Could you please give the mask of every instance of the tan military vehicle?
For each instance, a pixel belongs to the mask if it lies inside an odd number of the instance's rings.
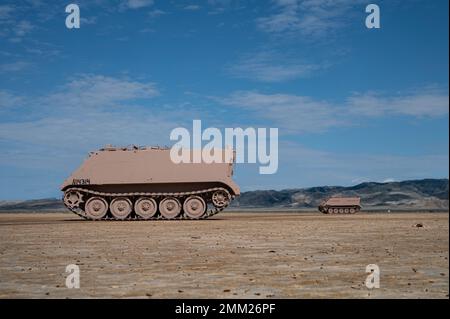
[[[221,150],[223,162],[217,163],[174,163],[170,156],[170,149],[157,147],[133,147],[124,148],[106,147],[91,153],[81,166],[68,178],[64,182],[60,189],[64,192],[63,202],[69,210],[86,219],[96,220],[105,219],[119,220],[140,219],[204,219],[216,214],[229,205],[232,199],[240,194],[239,188],[232,179],[235,154],[232,149]]]
[[[321,213],[328,214],[353,214],[357,212],[361,209],[360,197],[332,197],[327,200],[321,203],[318,208]]]

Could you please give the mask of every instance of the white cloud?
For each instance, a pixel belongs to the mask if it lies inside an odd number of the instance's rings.
[[[161,16],[167,14],[167,12],[157,9],[153,10],[148,13],[149,16],[153,18]]]
[[[21,13],[25,8],[20,6],[4,5],[0,5],[0,37],[7,37],[10,42],[14,43],[18,43],[36,27],[28,20],[20,19]]]
[[[214,6],[229,6],[231,4],[232,0],[209,0],[207,1],[209,5]]]
[[[157,96],[159,93],[154,83],[144,83],[125,79],[121,79],[99,75],[86,74],[76,77],[63,86],[59,92],[48,95],[45,99],[46,103],[53,105],[69,105],[72,107],[78,107],[82,108],[89,107],[101,107],[117,105],[124,101],[129,100],[143,98],[151,98]]]
[[[61,50],[57,49],[46,43],[42,43],[37,41],[32,41],[32,46],[26,47],[25,48],[26,52],[35,55],[43,57],[55,57],[60,55],[61,54]]]
[[[145,33],[143,34],[148,33],[155,33],[156,31],[155,29],[146,27],[147,28],[144,28],[138,31],[141,33]]]
[[[320,36],[346,25],[350,10],[361,2],[360,0],[275,0],[275,7],[276,13],[263,17],[257,19],[257,25],[262,30],[271,33],[282,33],[287,34],[291,33],[309,36]]]
[[[74,112],[62,112],[58,115],[27,121],[4,123],[0,123],[0,135],[4,139],[29,145],[37,146],[43,149],[50,148],[57,148],[64,153],[71,150],[76,154],[84,153],[106,144],[125,145],[134,144],[151,145],[165,140],[169,133],[169,128],[175,127],[161,117],[155,115],[151,116],[150,112],[126,112],[120,113],[101,110],[86,110],[80,109],[78,113]],[[55,112],[58,106],[54,106]]]
[[[97,134],[92,136],[91,141],[106,135],[121,136],[126,131],[133,130],[137,127],[142,128],[141,124],[152,122],[157,119],[156,115],[147,114],[146,110],[132,107],[134,101],[140,99],[150,100],[159,94],[154,83],[146,83],[129,80],[98,75],[80,75],[61,87],[56,92],[43,96],[26,98],[27,121],[3,122],[0,126],[1,137],[32,143],[40,139],[45,140],[71,138],[64,135],[64,128],[76,133],[87,139],[86,132],[93,130],[98,130]],[[0,106],[9,107],[16,105],[20,102],[24,103],[24,98],[19,98],[6,91],[0,91]],[[146,113],[146,117],[141,117],[142,113]]]
[[[269,51],[266,51],[251,55],[247,55],[235,64],[228,66],[227,71],[234,77],[266,82],[278,82],[307,77],[311,75],[315,71],[317,71],[323,67],[318,65],[304,62],[277,54]]]
[[[21,20],[15,27],[14,29],[16,36],[21,37],[25,36],[27,34],[33,30],[34,28],[30,21],[25,20]]]
[[[417,117],[435,117],[447,115],[449,111],[449,98],[448,93],[438,89],[433,89],[423,88],[417,92],[404,95],[392,96],[387,97],[374,93],[357,94],[348,98],[347,103],[350,113],[363,116],[405,115]]]
[[[24,97],[18,96],[12,93],[5,90],[0,90],[0,109],[12,108],[20,106],[24,101]]]
[[[66,158],[72,155],[79,160],[89,151],[106,144],[124,145],[135,144],[147,145],[160,144],[168,140],[169,134],[172,128],[180,126],[179,122],[183,120],[176,112],[170,112],[170,117],[159,107],[152,107],[151,101],[158,93],[154,83],[148,83],[119,78],[108,77],[100,75],[82,75],[73,79],[53,93],[42,96],[18,97],[8,91],[0,91],[0,109],[9,111],[8,117],[2,119],[0,126],[0,134],[3,145],[11,145],[12,151],[20,154],[21,158],[17,158],[17,162],[11,163],[11,158],[6,157],[1,164],[8,165],[20,165],[31,169],[37,165],[44,167],[49,171],[54,170],[53,166],[46,163],[54,163],[54,157]],[[33,163],[36,151],[39,155],[40,163]],[[141,105],[140,100],[146,101],[145,107]],[[11,120],[7,118],[16,110]]]
[[[202,8],[198,5],[190,4],[192,5],[188,5],[183,8],[185,10],[192,11],[196,11],[201,9]]]
[[[81,25],[92,25],[97,23],[97,18],[96,16],[93,16],[89,17],[81,17],[80,19]]]
[[[210,9],[211,10],[206,13],[209,15],[214,15],[221,14],[229,10],[239,10],[243,8],[245,8],[245,2],[243,2],[239,0],[208,0],[207,3]]]
[[[282,128],[284,132],[288,132],[292,133],[299,132],[313,132],[322,131],[331,127],[343,124],[337,115],[340,113],[330,104],[325,101],[318,101],[309,97],[285,94],[264,94],[256,92],[246,91],[239,91],[233,93],[228,97],[218,100],[223,104],[232,106],[255,112],[258,117],[271,121],[275,127]]]
[[[125,0],[127,1],[123,2],[123,6],[128,8],[131,9],[136,9],[152,6],[154,2],[153,0]]]
[[[0,65],[0,73],[6,73],[17,72],[21,71],[26,68],[30,66],[30,63],[23,61],[16,61],[16,62],[1,64]]]
[[[287,94],[266,94],[250,91],[237,91],[224,98],[215,98],[221,103],[245,111],[253,112],[256,118],[267,120],[287,134],[325,131],[333,127],[348,126],[361,121],[376,117],[391,116],[430,117],[440,117],[448,115],[449,111],[448,92],[436,89],[423,88],[414,93],[392,96],[369,93],[352,95],[342,103],[334,103],[322,100],[317,100],[307,96]]]
[[[13,6],[9,5],[0,5],[0,23],[4,22],[5,20],[9,20],[12,18],[12,14],[15,10]]]

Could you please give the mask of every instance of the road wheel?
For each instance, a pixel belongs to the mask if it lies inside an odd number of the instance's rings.
[[[157,203],[154,199],[145,197],[140,197],[136,202],[134,206],[135,211],[137,215],[144,219],[148,219],[152,217],[156,214],[158,207]]]
[[[197,219],[201,217],[205,212],[206,210],[206,206],[205,202],[201,197],[197,196],[189,196],[185,201],[183,205],[183,209],[185,214],[189,217],[193,219]]]
[[[179,201],[175,198],[171,197],[167,197],[160,202],[159,207],[160,212],[163,217],[167,219],[172,219],[178,216],[181,211],[181,205]]]
[[[110,210],[112,215],[117,219],[122,220],[129,216],[132,210],[132,206],[131,201],[127,198],[123,197],[119,197],[114,199],[113,199],[110,205]]]
[[[105,199],[104,199],[100,197],[92,197],[86,202],[85,206],[85,210],[86,214],[90,219],[97,220],[102,218],[106,215],[108,208],[108,204]]]

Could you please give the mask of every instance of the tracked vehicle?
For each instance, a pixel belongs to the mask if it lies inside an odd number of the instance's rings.
[[[321,203],[318,208],[321,213],[328,214],[353,214],[357,212],[361,209],[360,197],[332,197],[327,200]]]
[[[108,146],[97,151],[91,152],[82,165],[65,180],[60,189],[64,192],[63,202],[70,211],[86,219],[95,220],[137,220],[160,219],[205,219],[220,212],[230,204],[231,200],[240,194],[239,188],[232,179],[234,158],[234,151],[230,149],[221,150],[223,162],[217,163],[175,163],[171,160],[169,148],[151,147],[138,147],[134,146],[122,148]]]

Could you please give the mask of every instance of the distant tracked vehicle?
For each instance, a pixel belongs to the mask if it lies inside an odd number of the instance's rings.
[[[327,200],[321,203],[318,208],[321,213],[328,214],[353,214],[357,212],[361,209],[360,197],[332,197]]]

